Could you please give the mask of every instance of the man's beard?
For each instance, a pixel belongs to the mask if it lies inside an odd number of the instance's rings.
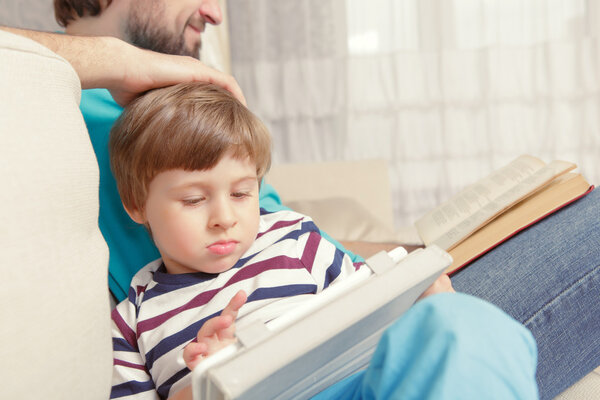
[[[200,55],[200,42],[191,51],[186,47],[183,33],[177,36],[160,26],[159,22],[163,13],[164,3],[155,2],[152,6],[152,10],[148,10],[148,3],[145,10],[142,4],[132,9],[129,18],[126,29],[126,33],[131,44],[146,49],[162,53],[176,55],[187,55],[198,59]]]

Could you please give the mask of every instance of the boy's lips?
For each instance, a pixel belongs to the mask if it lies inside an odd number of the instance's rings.
[[[222,240],[224,241],[219,241],[211,244],[207,246],[207,249],[214,254],[219,255],[227,255],[232,253],[235,249],[238,242],[234,240]]]

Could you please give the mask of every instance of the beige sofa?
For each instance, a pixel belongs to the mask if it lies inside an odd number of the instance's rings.
[[[0,222],[3,286],[0,292],[0,369],[3,381],[2,398],[23,399],[105,399],[109,396],[112,363],[109,306],[107,291],[107,269],[108,251],[97,225],[98,205],[98,168],[78,105],[81,94],[79,80],[71,65],[44,47],[24,38],[0,31],[0,171],[2,179]]]
[[[3,286],[0,292],[0,369],[3,379],[2,398],[27,399],[104,399],[108,397],[112,364],[107,276],[107,249],[97,226],[98,204],[98,169],[79,109],[80,87],[76,73],[67,62],[35,42],[0,31],[0,171],[2,179],[0,218],[1,229]],[[332,165],[325,174],[320,166],[315,178],[306,178],[310,168],[302,168],[303,181],[322,182],[323,177],[342,172],[357,179],[360,169],[369,176],[381,176],[381,186],[374,180],[372,189],[381,191],[380,198],[351,197],[351,193],[346,195],[330,182],[318,191],[323,198],[316,199],[315,213],[331,206],[330,193],[342,199],[335,208],[338,214],[364,215],[360,228],[344,238],[343,222],[327,221],[335,213],[327,211],[317,221],[337,236],[348,240],[365,238],[377,241],[397,236],[389,224],[391,212],[386,180],[378,163],[355,167]],[[572,388],[574,395],[563,398],[592,399],[600,392],[600,375],[592,373],[585,383]],[[284,199],[313,207],[309,198],[293,198],[284,182],[280,184]],[[291,169],[281,166],[275,168],[272,177],[275,182],[278,170],[290,180]],[[376,215],[365,213],[362,201],[368,201],[371,209],[379,210]]]

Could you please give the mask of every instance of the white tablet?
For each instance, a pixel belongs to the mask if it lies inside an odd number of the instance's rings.
[[[250,399],[300,399],[309,398],[335,383],[366,367],[384,330],[397,319],[415,302],[418,297],[452,262],[452,258],[437,246],[432,246],[425,249],[419,249],[404,257],[396,251],[392,253],[380,252],[366,261],[370,268],[365,268],[338,284],[334,285],[278,318],[265,324],[259,321],[247,324],[236,332],[238,341],[203,361],[192,371],[192,386],[195,400]]]

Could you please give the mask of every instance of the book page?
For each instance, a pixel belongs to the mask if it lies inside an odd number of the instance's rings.
[[[449,231],[456,225],[473,214],[478,210],[491,202],[500,195],[526,178],[545,165],[543,161],[531,156],[523,155],[514,160],[507,165],[495,171],[464,189],[456,195],[419,219],[415,225],[424,243],[428,245]]]
[[[478,229],[452,248],[449,252],[454,260],[452,265],[445,272],[450,273],[461,268],[469,262],[520,231],[550,214],[555,212],[575,200],[590,192],[592,187],[580,173],[566,173],[555,179],[538,191],[533,196],[529,196],[506,210]]]
[[[574,168],[574,164],[562,161],[554,161],[546,165],[539,159],[529,156],[521,156],[506,166],[492,173],[464,190],[417,221],[416,226],[426,246],[434,242],[446,251],[476,229],[484,224],[496,215],[541,187],[557,176]]]

